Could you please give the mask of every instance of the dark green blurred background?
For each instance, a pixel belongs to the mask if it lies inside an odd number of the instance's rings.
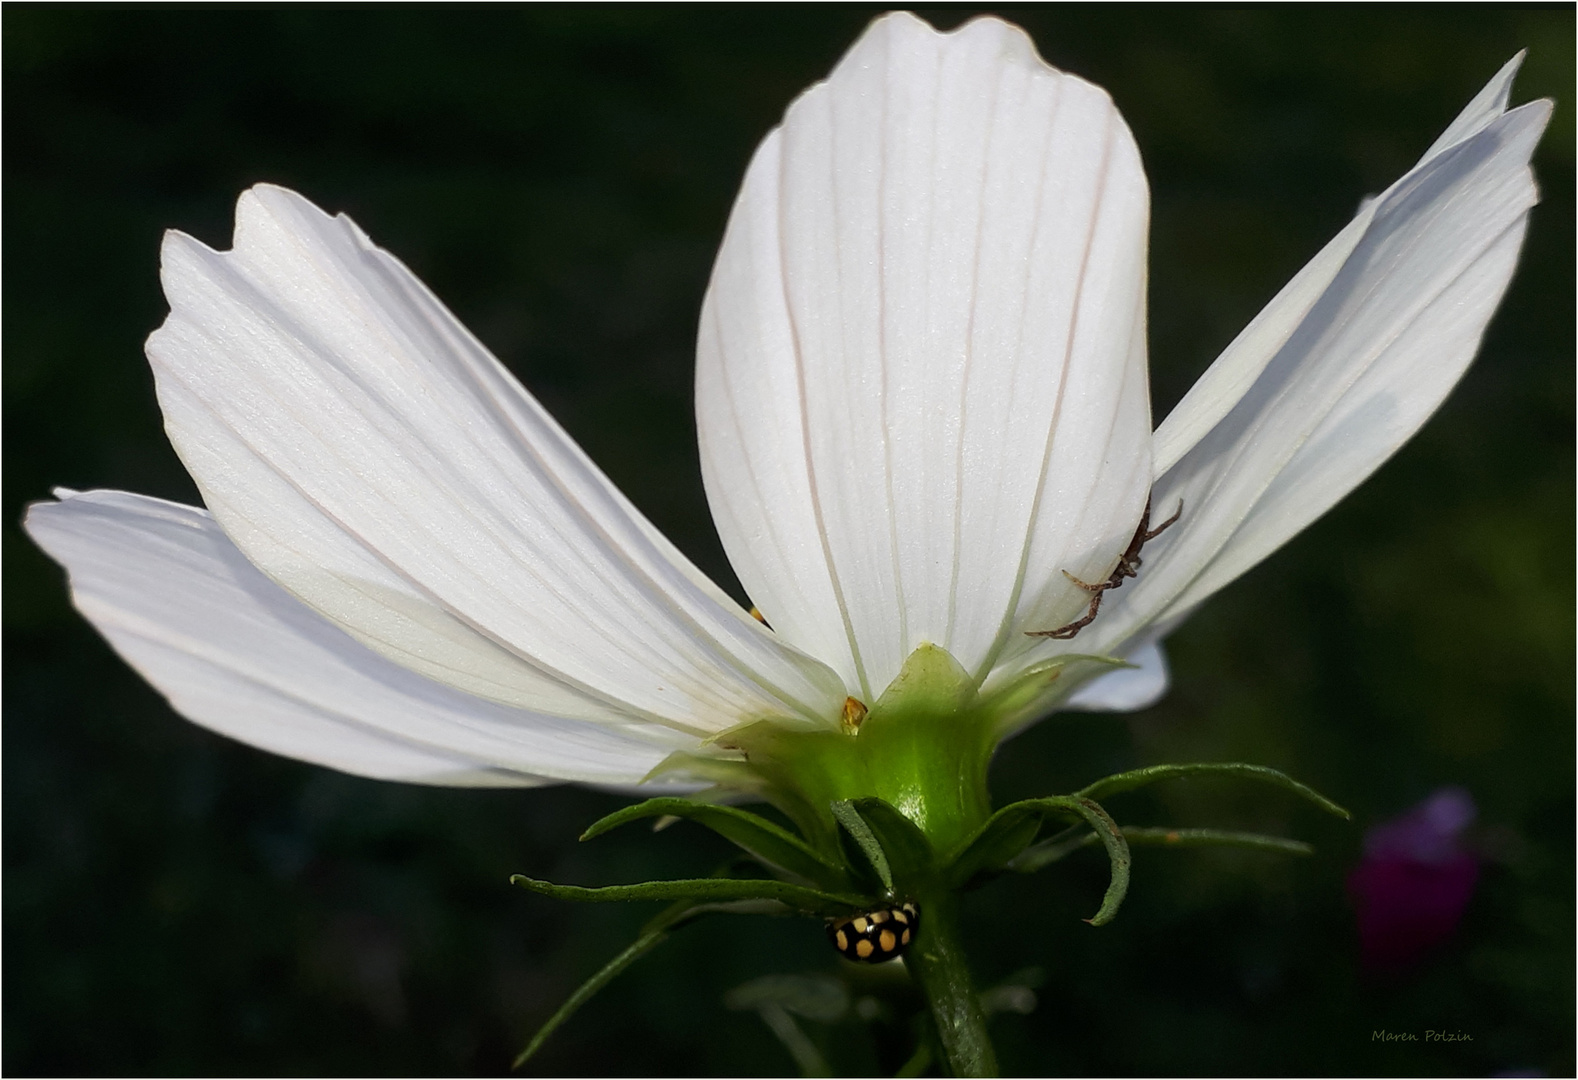
[[[234,196],[256,180],[284,183],[355,219],[429,281],[678,545],[733,589],[699,486],[690,398],[694,322],[714,249],[749,152],[797,91],[826,72],[875,8],[25,8],[4,9],[5,873],[4,1071],[10,1074],[496,1074],[550,1009],[629,937],[647,909],[575,909],[508,889],[510,871],[588,884],[709,870],[724,849],[700,829],[629,830],[578,846],[578,830],[621,800],[585,790],[433,791],[354,779],[254,752],[180,721],[69,609],[59,573],[14,526],[52,486],[115,487],[195,502],[194,490],[164,439],[140,342],[165,313],[156,277],[159,231],[174,226],[226,247]],[[1000,798],[1063,791],[1117,768],[1164,760],[1243,759],[1288,769],[1356,810],[1356,826],[1334,824],[1272,792],[1185,785],[1113,805],[1127,823],[1249,826],[1315,841],[1313,860],[1142,851],[1123,916],[1099,932],[1085,925],[1106,873],[1096,854],[974,895],[973,958],[984,982],[1039,964],[1051,980],[1037,1012],[997,1024],[1005,1070],[1023,1073],[1572,1075],[1573,1047],[1573,39],[1573,9],[1444,7],[1218,10],[1102,7],[1002,10],[1032,32],[1046,58],[1108,87],[1134,128],[1153,180],[1152,353],[1158,419],[1261,304],[1373,193],[1401,174],[1508,55],[1531,50],[1514,99],[1560,99],[1535,165],[1544,191],[1519,273],[1474,369],[1416,441],[1331,515],[1210,604],[1170,642],[1177,684],[1162,706],[1132,717],[1058,716],[1003,749],[994,776]],[[756,1017],[723,1009],[725,991],[760,973],[831,970],[835,959],[814,923],[735,919],[685,932],[631,972],[566,1028],[533,1067],[542,1074],[788,1073],[793,1063]],[[1364,828],[1450,782],[1472,791],[1494,856],[1457,938],[1403,979],[1364,978],[1343,882]],[[1463,1031],[1473,1042],[1397,1046],[1370,1041],[1377,1028]],[[848,1068],[869,1068],[856,1028],[816,1029]],[[927,11],[943,27],[968,13]]]

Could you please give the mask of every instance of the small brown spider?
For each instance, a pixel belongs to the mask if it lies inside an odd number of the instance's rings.
[[[1148,498],[1136,533],[1124,553],[1120,556],[1115,569],[1106,581],[1095,584],[1085,582],[1064,571],[1064,576],[1082,589],[1092,594],[1088,610],[1080,619],[1053,630],[1027,631],[1027,636],[1044,637],[1060,640],[1069,640],[1096,618],[1106,591],[1120,587],[1125,578],[1135,577],[1142,563],[1140,552],[1144,545],[1162,533],[1180,518],[1183,507],[1181,499],[1174,514],[1153,529],[1149,528],[1151,504]]]

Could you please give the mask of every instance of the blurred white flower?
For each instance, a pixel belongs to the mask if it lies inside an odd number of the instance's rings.
[[[242,194],[229,253],[171,232],[161,258],[170,316],[147,343],[169,436],[200,489],[208,511],[116,491],[66,492],[29,510],[29,534],[69,570],[75,605],[189,719],[259,747],[362,775],[440,784],[636,783],[669,754],[752,719],[837,729],[847,696],[872,702],[921,643],[944,647],[985,691],[1004,687],[1059,654],[1107,653],[1137,664],[1071,688],[1063,679],[1027,707],[1140,708],[1166,689],[1160,638],[1191,610],[1335,504],[1415,432],[1461,376],[1512,273],[1536,191],[1527,161],[1551,111],[1547,101],[1506,109],[1516,62],[1508,63],[1406,176],[1371,201],[1236,339],[1153,434],[1149,415],[1145,329],[1148,190],[1133,137],[1103,90],[1044,65],[1022,31],[989,17],[942,35],[909,14],[878,19],[825,81],[800,96],[752,159],[704,300],[698,349],[697,410],[706,492],[729,559],[772,631],[750,617],[651,526],[519,384],[407,269],[351,224],[276,186]],[[1183,504],[1182,520],[1146,547],[1143,568],[1071,642],[1026,635],[1077,619],[1090,599],[1067,575],[1098,583],[1112,572],[1153,492],[1158,517]]]

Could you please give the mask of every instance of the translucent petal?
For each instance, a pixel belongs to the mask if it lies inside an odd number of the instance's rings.
[[[751,718],[772,715],[809,723],[834,723],[845,691],[832,671],[777,641],[698,572],[642,518],[530,396],[398,261],[376,247],[345,217],[331,218],[292,192],[262,185],[238,202],[234,251],[217,253],[178,233],[166,237],[162,274],[172,313],[148,343],[168,432],[218,522],[245,555],[288,591],[386,657],[459,689],[532,711],[615,724],[638,718],[699,735]]]
[[[1085,648],[1110,649],[1156,620],[1175,620],[1307,526],[1395,452],[1439,405],[1470,363],[1514,269],[1528,214],[1538,195],[1527,162],[1550,114],[1549,102],[1533,102],[1494,119],[1433,155],[1366,207],[1353,227],[1359,234],[1324,288],[1309,302],[1289,308],[1274,300],[1278,327],[1264,338],[1271,351],[1240,395],[1210,428],[1155,484],[1157,513],[1169,513],[1181,501],[1185,510],[1179,524],[1148,546],[1138,580],[1110,596]]]
[[[1367,198],[1355,218],[1306,265],[1250,323],[1207,370],[1161,424],[1155,433],[1154,466],[1157,477],[1166,473],[1233,408],[1310,313],[1370,229],[1380,200]],[[1520,53],[1507,63],[1466,107],[1423,156],[1410,176],[1450,147],[1479,132],[1505,112],[1512,84],[1524,54]],[[1407,176],[1390,190],[1395,191],[1407,180]]]
[[[1133,138],[1103,91],[1045,66],[1021,31],[989,18],[944,35],[902,12],[878,20],[827,80],[802,96],[756,153],[731,218],[703,309],[698,348],[697,399],[704,479],[725,549],[753,600],[783,637],[834,666],[860,695],[879,694],[919,643],[940,644],[980,678],[1007,652],[1050,651],[1020,629],[1072,619],[1085,597],[1061,572],[1102,580],[1131,536],[1151,480],[1143,305],[1148,191]]]
[[[1094,679],[1079,688],[1061,704],[1061,708],[1078,711],[1134,711],[1152,706],[1165,695],[1170,685],[1170,674],[1165,655],[1160,645],[1153,643],[1134,650],[1126,659],[1133,667],[1115,669]]]
[[[125,660],[166,696],[176,710],[198,724],[265,750],[369,777],[461,786],[529,786],[560,779],[611,785],[633,785],[670,752],[695,742],[662,726],[632,723],[619,729],[538,715],[475,698],[424,678],[370,651],[260,574],[203,510],[121,492],[97,491],[80,494],[59,491],[63,501],[30,506],[25,525],[30,536],[69,571],[74,603]]]

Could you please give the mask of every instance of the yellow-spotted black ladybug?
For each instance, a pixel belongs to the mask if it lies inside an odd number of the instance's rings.
[[[913,902],[871,911],[859,916],[836,919],[827,924],[828,935],[835,948],[847,959],[867,963],[879,963],[896,958],[906,951],[919,929],[919,909]]]

